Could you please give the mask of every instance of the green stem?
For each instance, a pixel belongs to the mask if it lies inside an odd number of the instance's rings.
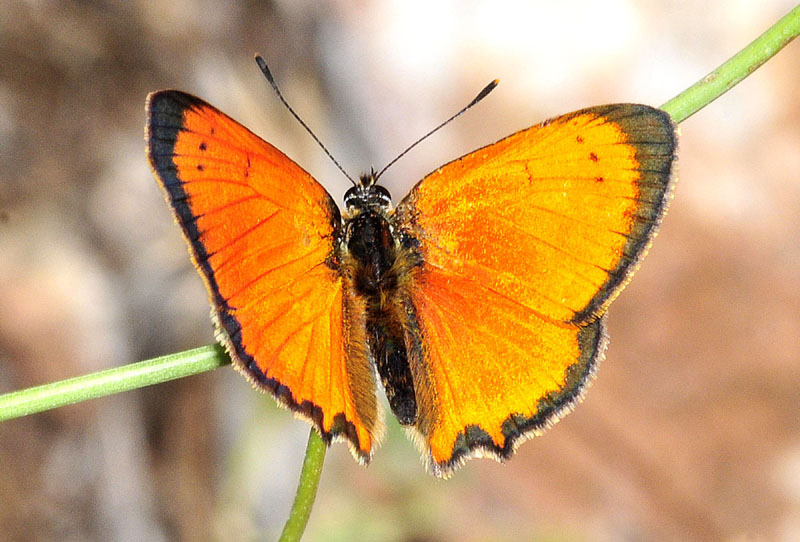
[[[800,5],[798,5],[751,43],[734,56],[699,81],[664,104],[661,108],[670,114],[675,123],[680,123],[732,88],[742,80],[748,76],[800,34]]]
[[[278,542],[299,542],[305,530],[317,492],[327,446],[314,428],[311,428],[306,453],[294,502],[291,511],[280,538]]]
[[[208,371],[230,363],[228,356],[220,346],[212,345],[148,360],[78,377],[0,395],[0,421],[3,421],[91,399],[140,388]]]

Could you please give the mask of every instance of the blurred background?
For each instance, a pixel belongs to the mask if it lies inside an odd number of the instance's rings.
[[[418,137],[468,102],[490,79],[502,81],[490,98],[399,161],[382,179],[398,201],[421,176],[465,152],[552,116],[594,104],[627,101],[660,105],[726,60],[794,6],[790,0],[680,2],[619,0],[511,1],[332,1],[219,2],[208,0],[70,2],[3,0],[0,27],[0,393],[213,343],[206,295],[146,161],[143,138],[145,96],[156,89],[177,88],[201,96],[275,144],[315,176],[339,202],[349,183],[280,105],[252,59],[263,53],[288,99],[352,175],[385,164]],[[610,310],[611,347],[583,404],[542,437],[527,442],[509,464],[474,459],[445,483],[426,474],[414,447],[392,419],[386,441],[367,470],[357,465],[341,443],[330,449],[306,540],[442,541],[485,540],[800,540],[800,56],[800,44],[794,43],[732,91],[681,125],[680,182],[661,232],[637,276]],[[277,538],[292,501],[309,430],[227,367],[214,372],[0,424],[0,540],[241,540]]]

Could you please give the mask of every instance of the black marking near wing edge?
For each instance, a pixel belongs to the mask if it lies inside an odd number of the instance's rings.
[[[570,322],[578,324],[600,317],[609,304],[630,279],[645,255],[665,214],[670,200],[675,179],[675,162],[677,155],[677,138],[675,124],[667,113],[661,110],[640,104],[615,104],[582,110],[571,114],[575,116],[587,113],[601,116],[607,121],[617,124],[625,134],[630,136],[629,141],[638,148],[635,157],[640,166],[636,169],[643,175],[637,183],[640,205],[634,218],[633,226],[616,267],[610,270],[608,278],[599,291],[582,310],[576,312]]]
[[[605,351],[608,341],[606,330],[606,319],[605,315],[579,330],[578,339],[581,356],[576,362],[567,368],[564,386],[559,392],[551,392],[538,401],[536,414],[530,417],[517,413],[512,413],[503,423],[501,428],[505,438],[504,446],[499,446],[484,429],[477,425],[469,425],[457,436],[450,460],[438,464],[429,458],[431,469],[436,476],[445,478],[449,476],[467,460],[473,457],[487,455],[501,462],[511,458],[522,443],[546,430],[571,411],[582,399],[586,389],[596,373],[599,364],[605,356]]]
[[[184,183],[178,175],[178,167],[174,162],[174,148],[179,135],[184,127],[184,113],[188,110],[208,109],[219,111],[203,100],[179,91],[168,90],[152,93],[148,98],[146,108],[148,113],[146,129],[147,155],[190,248],[192,258],[213,297],[215,320],[218,329],[217,340],[222,343],[236,367],[258,388],[269,392],[278,403],[310,421],[326,443],[330,444],[335,439],[346,439],[364,464],[371,458],[361,450],[361,444],[354,424],[346,419],[343,413],[335,414],[330,432],[323,429],[323,409],[310,401],[297,402],[289,388],[262,371],[241,342],[241,325],[235,316],[235,310],[221,294],[209,261],[209,256],[201,240],[203,233],[197,226],[197,217],[191,209],[191,196],[184,190]],[[329,208],[333,230],[334,244],[342,238],[340,212],[336,204],[329,200]],[[331,268],[338,269],[338,264],[333,254],[324,262]]]

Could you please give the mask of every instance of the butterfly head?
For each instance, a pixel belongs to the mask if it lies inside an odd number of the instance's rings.
[[[360,176],[359,183],[352,187],[345,193],[344,202],[347,212],[352,215],[357,215],[364,211],[370,210],[387,211],[391,206],[391,196],[388,190],[382,186],[376,183],[377,176],[374,170]]]

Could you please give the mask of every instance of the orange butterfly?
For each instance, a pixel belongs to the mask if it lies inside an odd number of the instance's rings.
[[[343,214],[323,187],[286,155],[201,99],[171,89],[148,96],[147,148],[149,160],[183,231],[194,262],[208,289],[219,338],[238,369],[255,385],[314,426],[326,441],[345,440],[357,460],[367,464],[383,432],[383,416],[377,399],[375,376],[380,378],[393,414],[415,437],[431,473],[446,478],[469,457],[488,456],[500,461],[510,457],[522,441],[543,431],[571,409],[580,398],[606,348],[605,311],[643,258],[668,204],[676,155],[676,130],[667,113],[644,105],[619,104],[587,108],[535,125],[453,161],[428,174],[393,210],[389,191],[376,183],[376,173],[365,174],[345,195]]]

